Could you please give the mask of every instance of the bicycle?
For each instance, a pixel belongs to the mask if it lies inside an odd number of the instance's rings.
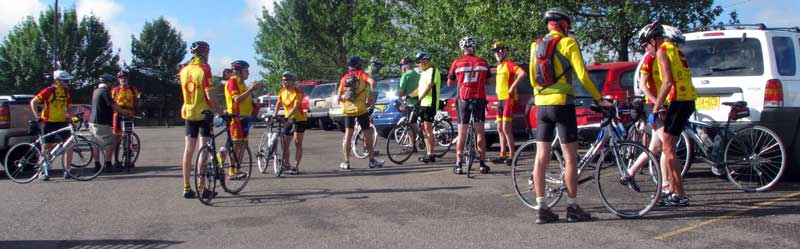
[[[272,161],[273,173],[276,177],[280,177],[283,171],[288,169],[287,165],[283,165],[283,154],[286,148],[283,142],[284,138],[282,132],[285,120],[282,116],[278,116],[274,117],[268,117],[266,122],[269,129],[268,131],[262,134],[257,155],[257,163],[261,173],[267,173],[271,161]]]
[[[365,137],[367,130],[363,129],[359,123],[355,121],[354,131],[353,135],[351,139],[351,150],[356,157],[360,159],[364,159],[369,155],[369,151],[366,145],[366,139]],[[369,116],[369,125],[373,132],[373,142],[372,149],[376,148],[378,135],[377,130],[373,123],[372,114],[374,110],[374,106],[370,106],[368,110]]]
[[[636,142],[624,140],[624,127],[621,123],[619,116],[620,111],[615,102],[612,107],[608,108],[592,105],[591,109],[596,112],[602,113],[604,117],[595,141],[591,145],[586,154],[581,158],[577,165],[578,186],[590,180],[595,182],[601,199],[604,205],[609,211],[622,218],[637,218],[645,215],[655,206],[661,195],[661,174],[658,162],[653,154],[644,146]],[[512,161],[512,179],[517,196],[525,206],[535,209],[539,208],[535,198],[533,171],[536,155],[536,146],[537,140],[529,140],[517,150]],[[550,161],[545,171],[545,193],[547,208],[555,206],[566,190],[565,179],[565,164],[560,146],[560,140],[557,135],[552,144],[551,158],[557,159]],[[648,162],[633,175],[629,175],[627,171],[642,153],[646,154]],[[596,170],[592,176],[581,178],[582,173],[590,169]]]
[[[466,172],[467,178],[471,178],[471,174],[473,162],[476,156],[477,148],[477,136],[475,130],[475,122],[474,117],[470,114],[470,119],[468,123],[467,122],[468,128],[467,127],[468,132],[463,151],[462,150],[461,161],[462,163],[466,163],[467,168]],[[454,169],[454,174],[462,174],[461,166]],[[488,173],[487,168],[480,168],[480,173]],[[473,105],[468,105],[471,111],[469,112],[475,112],[471,109]],[[474,100],[465,100],[469,102]],[[458,100],[461,101],[466,101],[464,100]]]
[[[786,150],[782,140],[778,137],[776,133],[768,128],[758,125],[749,124],[735,130],[730,127],[732,121],[750,116],[746,101],[738,102],[722,102],[723,105],[731,107],[727,120],[724,126],[701,122],[696,120],[689,120],[686,128],[682,135],[683,140],[690,141],[686,143],[685,156],[686,160],[681,164],[682,168],[681,173],[682,177],[688,172],[695,157],[695,152],[699,155],[698,159],[718,169],[724,169],[727,179],[738,188],[746,192],[759,192],[768,190],[776,184],[786,169]],[[715,142],[711,143],[701,136],[701,132],[707,134],[708,138],[714,137]]]
[[[231,137],[230,126],[231,119],[235,117],[250,118],[233,114],[224,113],[216,117],[222,121],[225,128],[221,131],[213,135],[207,144],[202,146],[198,152],[195,163],[195,168],[193,175],[195,185],[195,189],[198,194],[200,202],[206,205],[210,205],[216,193],[217,180],[226,192],[235,195],[242,191],[249,181],[252,171],[252,154],[247,143],[240,141],[233,141]],[[224,134],[227,135],[224,148],[230,158],[229,163],[224,163],[226,162],[220,155],[216,154],[217,149],[215,139]],[[231,177],[231,179],[226,179],[226,172],[232,169],[237,169],[242,173],[241,177]],[[203,113],[208,121],[213,114],[209,111],[204,111]],[[207,195],[203,191],[209,191]],[[238,153],[237,150],[243,150]],[[240,158],[239,153],[241,153],[241,160]]]
[[[98,158],[100,162],[105,160],[102,146],[78,134],[78,129],[83,126],[82,113],[76,114],[72,119],[73,123],[63,128],[43,135],[39,126],[40,120],[33,120],[29,121],[29,134],[33,135],[35,138],[33,143],[23,143],[15,145],[8,151],[4,162],[6,175],[13,181],[21,184],[28,183],[41,176],[45,179],[49,179],[49,170],[53,163],[56,157],[65,155],[63,153],[72,153],[76,154],[79,160],[85,160],[85,162],[73,163],[68,171],[64,161],[61,159],[62,167],[70,178],[80,181],[88,181],[94,179],[102,172],[104,164],[100,164],[100,168],[89,167],[93,158],[92,151],[98,151]],[[55,136],[63,132],[69,132],[69,136],[66,140],[59,143],[49,151],[45,151],[43,146],[46,138]]]
[[[123,134],[118,144],[115,149],[114,156],[114,165],[120,168],[122,168],[129,172],[135,167],[135,162],[137,161],[141,147],[141,143],[138,134],[135,133],[133,119],[143,119],[139,116],[122,115],[121,122]]]
[[[395,102],[396,108],[405,114],[400,118],[395,126],[389,133],[387,140],[387,155],[392,162],[399,165],[403,163],[416,152],[426,152],[426,146],[423,140],[423,134],[420,128],[423,123],[417,118],[416,126],[412,126],[409,122],[419,114],[410,110],[405,101],[399,100]],[[450,149],[454,135],[454,128],[448,117],[441,112],[437,112],[433,124],[434,141],[438,145],[433,154],[438,158],[443,157]],[[410,140],[409,131],[413,131],[417,135],[413,144]]]
[[[644,105],[644,97],[640,96],[628,97],[628,103],[634,103],[632,109],[627,112],[630,113],[631,118],[626,126],[628,127],[625,139],[631,141],[642,143],[645,147],[649,147],[652,138],[653,127],[648,120],[648,113],[645,112]],[[683,135],[678,138],[675,147],[678,161],[681,166],[688,162],[691,163],[691,159],[688,158],[687,149],[689,146],[690,141],[687,135]],[[661,153],[655,153],[656,157],[660,158]],[[620,113],[624,113],[622,109]]]

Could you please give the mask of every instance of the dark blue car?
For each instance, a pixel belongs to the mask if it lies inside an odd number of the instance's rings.
[[[382,80],[377,82],[378,89],[375,91],[379,94],[375,104],[375,110],[372,116],[374,124],[378,131],[379,135],[385,138],[387,137],[390,130],[394,127],[397,122],[404,114],[399,111],[394,105],[398,98],[397,93],[397,89],[399,89],[399,78],[393,78]],[[441,99],[446,99],[452,97],[455,92],[455,87],[447,87],[442,80],[443,84],[440,93]]]

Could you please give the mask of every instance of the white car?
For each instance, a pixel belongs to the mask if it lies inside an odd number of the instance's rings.
[[[724,102],[746,101],[750,110],[751,117],[739,120],[739,124],[754,123],[765,126],[778,133],[788,149],[790,170],[797,167],[800,157],[800,132],[798,132],[800,125],[800,28],[769,28],[762,24],[750,25],[728,26],[711,30],[684,34],[687,42],[680,47],[684,53],[693,75],[692,80],[699,96],[696,101],[697,119],[705,121],[723,122],[727,120],[730,108],[720,104]]]

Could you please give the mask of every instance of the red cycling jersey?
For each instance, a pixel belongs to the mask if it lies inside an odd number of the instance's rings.
[[[486,95],[485,90],[486,81],[489,75],[489,64],[483,59],[474,55],[467,55],[453,61],[449,71],[449,79],[457,81],[459,88],[459,95],[460,99],[485,99]]]

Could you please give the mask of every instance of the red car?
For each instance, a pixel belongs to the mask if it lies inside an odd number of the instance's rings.
[[[299,82],[297,86],[304,93],[304,97],[302,101],[301,107],[304,112],[307,113],[309,112],[309,96],[314,88],[322,82],[317,80],[313,80],[311,81],[307,81]]]

